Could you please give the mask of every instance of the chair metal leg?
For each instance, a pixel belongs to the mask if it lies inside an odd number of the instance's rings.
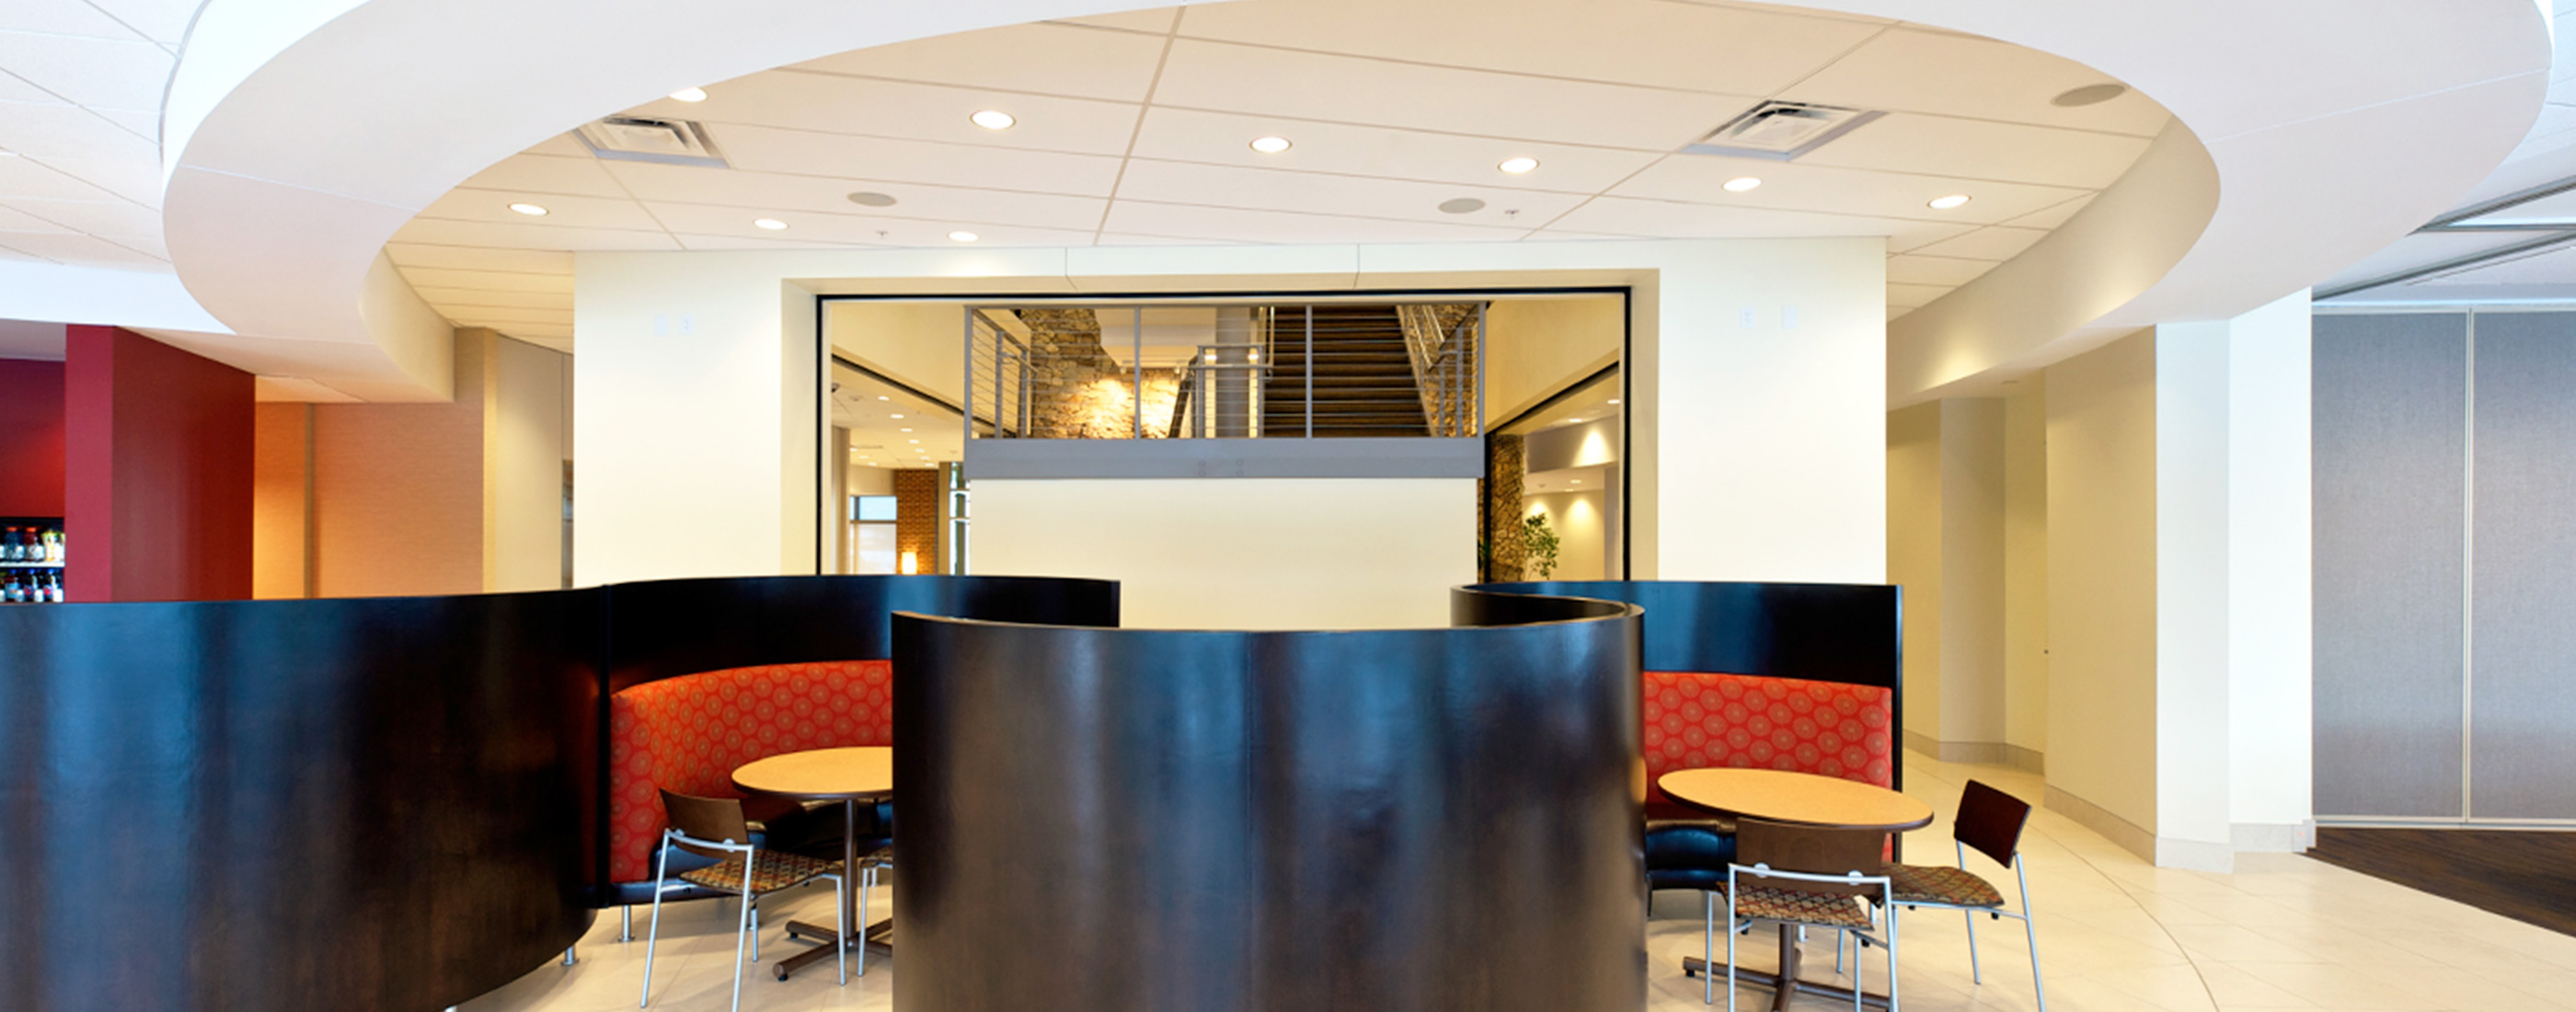
[[[663,889],[669,849],[666,842],[657,864],[653,907],[648,927],[648,946],[642,997],[639,1001],[639,1008],[648,1007],[655,947],[658,937],[658,920],[663,898]]]
[[[2016,852],[2013,862],[2020,893],[2020,918],[2024,924],[2029,947],[2038,1012],[2046,1012],[2044,989],[2041,979],[2040,963],[2036,945],[2035,922],[2028,896],[2027,883],[2022,862]]]
[[[1738,952],[1734,898],[1736,892],[1730,879],[1729,898],[1727,908],[1729,929],[1727,933],[1727,972],[1728,1012],[1736,1012],[1737,997],[1736,992]],[[1788,958],[1785,952],[1781,958]]]
[[[576,965],[578,961],[576,950],[576,946],[568,946],[564,953],[561,965],[567,967]]]
[[[847,927],[841,920],[841,911],[845,909],[845,889],[852,886],[848,869],[844,869],[844,874],[835,877],[835,911],[836,933],[843,937],[836,940],[840,985],[846,985],[848,981],[848,947],[846,943]],[[864,904],[864,891],[860,897]],[[862,961],[862,971],[864,971],[864,955]]]
[[[1704,927],[1704,937],[1702,971],[1704,1004],[1712,1003],[1715,974],[1709,969],[1714,960],[1714,894],[1703,889]]]
[[[1888,985],[1888,1012],[1899,1012],[1898,979],[1898,924],[1891,905],[1886,925],[1887,938],[1886,942]]]
[[[855,929],[863,936],[870,922],[868,915],[868,905],[876,877],[876,868],[870,867],[863,872],[857,883],[858,924]],[[862,936],[858,943],[860,968],[859,975],[864,976],[866,964],[865,940]],[[844,938],[849,936],[845,927]]]
[[[620,911],[621,923],[620,934],[618,940],[621,944],[631,943],[632,937],[632,904],[621,905]]]
[[[732,1012],[739,1012],[744,960],[748,940],[751,933],[751,918],[756,896],[752,889],[752,867],[756,860],[756,854],[744,854],[745,876],[743,882],[741,911],[738,917],[737,938],[737,955],[734,978]]]
[[[761,932],[760,915],[756,895],[745,899],[750,926],[750,962],[756,966],[760,961],[760,936]]]

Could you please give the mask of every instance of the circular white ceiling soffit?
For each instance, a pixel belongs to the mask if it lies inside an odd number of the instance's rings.
[[[2050,257],[2022,256],[1897,325],[1891,382],[1922,389],[2039,349],[2085,328],[2234,315],[2300,287],[2411,230],[2483,176],[2521,138],[2539,107],[2549,60],[2547,26],[2532,0],[2467,0],[2353,16],[2342,0],[2128,0],[2078,5],[1997,5],[1988,0],[1824,0],[1806,8],[1928,24],[2012,42],[2092,66],[2163,104],[2188,131],[2169,131],[2166,193],[2118,184],[2049,239]],[[167,240],[180,277],[208,311],[242,333],[377,345],[404,359],[386,320],[380,252],[397,229],[470,176],[576,124],[686,88],[886,43],[1040,20],[1102,15],[1156,5],[1053,0],[853,5],[834,0],[746,0],[725,4],[663,0],[565,0],[533,7],[513,0],[317,0],[296,11],[258,0],[210,0],[172,82],[165,130]],[[2122,248],[2117,228],[2081,229],[2088,218],[2117,222],[2114,195],[2139,188],[2127,215],[2151,215],[2193,187],[2209,192],[2206,221],[2161,258]],[[2062,264],[2055,274],[2018,269],[2043,258]],[[1941,351],[1910,363],[1909,341]]]

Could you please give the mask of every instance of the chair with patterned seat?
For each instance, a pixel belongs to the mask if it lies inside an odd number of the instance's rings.
[[[2008,917],[2023,921],[2029,947],[2038,1012],[2045,1012],[2045,1002],[2023,861],[2019,860],[2018,841],[2031,811],[2028,803],[1973,779],[1965,785],[1953,828],[1957,867],[1895,864],[1888,866],[1895,906],[1906,908],[1955,909],[1965,912],[1973,982],[1982,983],[1974,932],[1974,917],[1981,912],[1997,919]],[[2020,899],[2017,910],[2007,908],[1998,888],[1983,877],[1967,869],[1965,851],[1971,847],[2015,873]]]
[[[738,918],[733,1010],[740,1012],[741,967],[746,955],[757,960],[757,903],[761,896],[828,877],[835,887],[835,931],[845,933],[848,927],[838,921],[845,876],[839,863],[766,848],[753,843],[741,800],[697,797],[664,790],[659,792],[669,819],[658,858],[643,991],[638,1007],[649,1006],[653,964],[663,892],[694,888],[739,895],[743,907]],[[675,850],[714,860],[713,864],[672,873],[669,854]],[[847,948],[839,952],[841,983],[848,983]],[[873,867],[866,875],[873,882]]]
[[[1737,937],[1759,922],[1783,925],[1783,976],[1795,973],[1786,927],[1817,927],[1846,934],[1863,944],[1875,944],[1887,950],[1888,989],[1886,1003],[1891,1012],[1898,1008],[1896,973],[1896,919],[1888,917],[1883,939],[1873,933],[1880,927],[1871,914],[1871,905],[1885,905],[1893,886],[1884,871],[1886,832],[1801,826],[1740,817],[1736,824],[1736,857],[1729,866],[1724,887],[1727,909],[1726,975],[1730,1012],[1736,1007]],[[1715,896],[1705,898],[1704,962],[1714,966]],[[1862,1010],[1863,990],[1858,959],[1851,967],[1854,1012]],[[1712,1002],[1716,973],[1703,973],[1704,1003]],[[1780,986],[1793,989],[1796,985],[1785,979]]]

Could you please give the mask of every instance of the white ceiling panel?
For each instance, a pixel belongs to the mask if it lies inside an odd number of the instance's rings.
[[[752,221],[759,216],[735,208],[653,202],[645,205],[675,233],[693,237],[737,237],[758,242],[772,240],[803,243],[935,246],[959,245],[946,238],[951,231],[965,229],[980,235],[984,245],[1081,245],[1089,242],[1090,230],[1050,229],[995,223],[930,222],[865,215],[784,211],[769,215],[788,224],[788,229],[774,232],[757,228]],[[691,248],[705,248],[692,239]]]
[[[1956,224],[1757,208],[1733,207],[1615,197],[1597,198],[1549,226],[1550,230],[1665,238],[1714,237],[1888,237],[1891,247],[1900,249],[1965,233],[1971,226]]]
[[[441,268],[524,273],[570,273],[573,268],[573,256],[568,252],[546,250],[437,246],[398,242],[388,244],[384,250],[397,266]]]
[[[50,196],[62,199],[109,199],[110,195],[148,207],[159,208],[162,202],[163,182],[157,157],[138,156],[122,158],[89,158],[50,156],[25,161],[53,171],[57,175],[68,175],[107,192],[101,193],[84,190],[74,193],[29,193],[28,196]],[[0,155],[0,182],[10,178],[9,156]]]
[[[112,233],[99,235],[99,238],[157,259],[167,261],[170,257],[164,236],[157,232],[149,235],[116,234]]]
[[[601,161],[585,153],[575,158],[523,153],[497,164],[470,178],[459,186],[487,190],[504,190],[540,194],[563,194],[615,198],[631,196],[605,170]]]
[[[1672,2],[1701,6],[1781,13],[1827,18],[1877,25],[1892,25],[1901,23],[1895,20],[1853,13],[1817,10],[1787,5],[1756,3],[1737,0],[1666,0]]]
[[[1887,303],[1891,306],[1918,307],[1929,303],[1950,291],[1952,286],[1927,285],[1891,282],[1887,286]]]
[[[575,302],[569,294],[552,292],[525,292],[427,287],[415,287],[416,292],[426,301],[443,310],[447,307],[534,308],[571,308]]]
[[[1818,165],[1679,154],[1663,159],[1611,191],[1615,195],[1700,202],[1730,206],[1815,211],[1989,225],[2086,195],[2084,190],[2023,184],[1963,181],[1953,178],[1870,171]],[[1961,193],[1973,198],[1969,204],[1946,212],[1927,207],[1932,199]],[[1748,177],[1762,180],[1757,188],[1738,194],[1722,189],[1726,181]]]
[[[64,156],[87,157],[137,157],[157,162],[158,152],[153,142],[81,107],[54,102],[0,102],[0,145],[17,154],[35,157]]]
[[[24,198],[77,200],[111,200],[114,195],[35,159],[0,153],[0,200]]]
[[[127,40],[139,40],[139,34],[84,0],[11,0],[0,8],[0,32],[28,32]]]
[[[1107,202],[1102,198],[934,186],[803,175],[783,175],[644,163],[619,163],[609,170],[640,199],[656,202],[694,203],[750,209],[764,213],[793,211],[935,221],[1003,223],[1037,227],[1086,230],[1096,227]],[[896,198],[895,205],[880,208],[864,207],[848,200],[851,192],[878,192]]]
[[[1130,235],[1119,233],[1102,233],[1094,245],[1109,246],[1132,246],[1137,247],[1223,245],[1229,244],[1221,240]]]
[[[2017,256],[2049,233],[2043,230],[1996,226],[1985,228],[1951,239],[1919,246],[1902,247],[1898,251],[1946,257],[2002,261]]]
[[[10,72],[64,99],[81,105],[121,109],[157,110],[175,59],[166,49],[142,40],[0,31],[0,64]]]
[[[16,250],[66,264],[120,267],[165,267],[166,261],[105,240],[86,235],[65,233],[8,233],[0,242]]]
[[[32,253],[21,251],[8,244],[12,241],[12,233],[0,233],[0,261],[11,262],[48,262],[44,258]]]
[[[192,19],[205,0],[89,0],[92,4],[158,42],[175,44],[181,42]]]
[[[1107,197],[1119,173],[1120,160],[1112,157],[855,136],[744,125],[728,124],[711,127],[717,146],[736,169],[745,170]]]
[[[1527,230],[1572,209],[1585,198],[1578,195],[1285,171],[1142,160],[1131,163],[1119,191],[1119,200],[1236,207],[1330,215],[1408,219],[1444,223],[1465,223]],[[1484,200],[1482,210],[1452,215],[1438,209],[1442,203],[1455,199]]]
[[[2531,237],[2527,235],[2477,232],[2434,232],[2411,234],[2361,260],[2316,286],[2320,290],[2372,279],[2428,264],[2454,259],[2504,247]]]
[[[1182,39],[1175,43],[1156,94],[1157,105],[1397,127],[1438,132],[1663,151],[1689,143],[1751,106],[1754,98],[1561,80]]]
[[[677,250],[681,246],[666,232],[557,227],[499,222],[485,222],[415,217],[395,234],[393,242],[459,246],[488,246],[571,251],[626,251]]]
[[[1393,243],[1509,240],[1524,234],[1526,230],[1301,214],[1271,211],[1174,205],[1122,200],[1113,205],[1106,230],[1133,235],[1248,243]]]
[[[795,250],[840,249],[879,245],[872,242],[865,243],[852,240],[835,240],[816,238],[809,226],[806,239],[789,239],[775,238],[781,233],[766,233],[762,236],[678,234],[674,235],[685,249],[696,251],[725,250]]]
[[[2559,247],[2535,254],[2499,261],[2414,282],[2413,287],[2434,288],[2463,285],[2524,285],[2565,284],[2571,278],[2576,278],[2576,247]]]
[[[418,213],[425,218],[514,223],[544,228],[576,228],[648,230],[662,227],[632,199],[591,197],[506,190],[460,188],[453,190]],[[510,209],[509,204],[527,202],[547,209],[543,216],[524,215]]]
[[[696,104],[664,99],[637,108],[639,114],[701,121],[1012,148],[1112,155],[1123,154],[1140,107],[1126,103],[777,70],[731,80]],[[1016,125],[998,132],[975,125],[968,117],[990,108],[1016,116]]]
[[[2093,189],[2107,187],[2136,160],[2150,141],[2144,138],[2025,125],[1895,112],[1863,126],[1803,157],[1804,163]]]
[[[543,324],[567,327],[573,324],[573,311],[569,308],[556,309],[534,308],[504,308],[476,307],[469,309],[461,309],[456,315],[457,322],[466,325],[490,326],[496,329],[504,329],[514,324]]]
[[[1134,148],[1135,157],[1486,186],[1504,184],[1517,188],[1592,194],[1610,186],[1660,157],[1654,152],[1505,140],[1356,125],[1157,107],[1148,110]],[[1504,175],[1496,167],[1504,158],[1530,156],[1542,162],[1537,170],[1521,176]],[[1280,135],[1295,146],[1280,154],[1264,154],[1250,149],[1252,139]]]
[[[1887,260],[1886,281],[1893,283],[1954,287],[1967,283],[1996,266],[1996,262],[1990,261],[1918,255],[1896,255]]]
[[[75,230],[52,221],[37,217],[12,206],[0,205],[0,231],[13,232],[67,233]]]
[[[2170,117],[2159,105],[2133,90],[2099,104],[2070,108],[2053,105],[2052,98],[2076,87],[2118,82],[2086,66],[2033,49],[1981,38],[1901,27],[1879,34],[1850,54],[1780,94],[1783,99],[1867,109],[1892,110],[2056,126],[2153,137]]]
[[[498,291],[546,292],[568,294],[573,291],[573,276],[569,274],[543,274],[423,267],[400,267],[400,272],[416,286],[440,288],[463,288]]]
[[[2093,195],[2087,194],[2050,207],[2011,219],[2004,223],[2020,227],[2047,229],[2052,230],[2063,225],[2092,201]]]
[[[1469,11],[1440,5],[1389,3],[1379,0],[1299,0],[1295,2],[1228,3],[1185,8],[1179,33],[1186,37],[1565,78],[1739,95],[1768,95],[1813,72],[1878,30],[1873,26],[1782,12],[1692,6],[1648,0],[1595,0],[1579,4],[1543,0],[1482,0]]]
[[[1180,8],[1168,7],[1062,19],[1055,23],[1073,24],[1127,31],[1161,34],[1171,31],[1180,13]]]
[[[159,212],[124,201],[73,201],[26,198],[14,198],[6,201],[7,207],[44,220],[61,227],[102,236],[140,236],[157,238],[161,230]]]
[[[855,51],[794,65],[799,70],[947,84],[974,88],[1138,102],[1145,101],[1163,52],[1162,37],[1043,22],[931,38]],[[711,95],[724,90],[723,84],[708,87]]]
[[[24,80],[0,71],[0,101],[43,103],[60,103],[59,98]]]

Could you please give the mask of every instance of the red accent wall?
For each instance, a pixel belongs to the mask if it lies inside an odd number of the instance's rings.
[[[65,505],[67,597],[75,602],[245,599],[251,597],[255,418],[253,376],[118,327],[70,326],[64,372],[66,436]]]
[[[0,516],[59,517],[64,515],[65,467],[64,363],[49,361],[0,359]]]

